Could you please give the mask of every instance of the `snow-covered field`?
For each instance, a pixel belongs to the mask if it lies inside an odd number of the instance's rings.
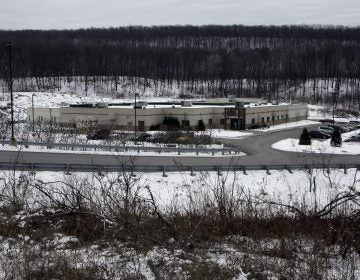
[[[31,100],[33,96],[35,106],[59,106],[65,103],[96,102],[118,102],[126,100],[100,97],[93,93],[87,96],[83,96],[78,94],[74,94],[69,90],[55,93],[39,92],[35,93],[31,92],[14,92],[15,114],[19,120],[26,120],[26,108],[31,105]],[[273,148],[289,151],[304,152],[329,153],[356,154],[360,154],[360,145],[357,143],[343,143],[342,147],[336,148],[330,146],[330,139],[322,142],[313,140],[311,146],[300,146],[297,139],[286,139],[274,144]],[[289,181],[281,179],[269,180],[276,175],[266,176],[263,172],[255,173],[252,175],[244,176],[240,179],[246,185],[251,186],[251,189],[257,190],[254,186],[259,185],[254,181],[249,181],[249,178],[254,178],[259,177],[267,189],[266,193],[276,192],[275,197],[284,192],[283,184],[278,185],[280,181],[283,183]],[[178,192],[178,184],[174,183],[171,178],[183,178],[183,174],[175,175],[173,174],[167,178],[158,178],[159,174],[143,174],[150,182],[154,180],[162,183],[157,184],[163,193],[169,192],[173,195]],[[212,130],[206,132],[213,137],[218,138],[236,138],[240,139],[249,136],[253,132],[233,131],[218,129]],[[267,131],[280,130],[300,126],[316,124],[318,122],[307,120],[302,121],[278,125],[269,128],[258,130],[266,133]],[[306,181],[306,176],[303,172],[299,172],[298,175],[293,174],[289,175],[286,170],[283,172],[274,172],[279,176],[275,178],[286,177],[296,178],[296,182]],[[320,112],[321,107],[312,105],[311,104],[309,112],[310,112],[309,119],[324,117]],[[16,148],[5,145],[0,147],[2,149],[23,149],[23,147]],[[38,151],[43,149],[38,147],[31,147],[26,149],[28,151]],[[84,151],[81,153],[107,153],[98,151]],[[148,155],[152,156],[171,155],[169,154],[152,154],[151,151]],[[347,134],[343,134],[345,138],[357,132],[351,132]],[[52,149],[49,151],[59,152],[59,150]],[[176,153],[172,156],[184,156]],[[43,151],[49,152],[48,149]],[[150,94],[147,98],[151,98]],[[201,156],[209,156],[205,154]],[[164,97],[159,100],[164,100]],[[217,156],[223,156],[218,154]]]
[[[159,205],[163,209],[167,209],[177,207],[181,210],[187,207],[190,203],[189,199],[197,199],[201,205],[201,200],[205,197],[211,198],[214,194],[214,189],[224,186],[226,191],[234,188],[239,198],[243,196],[254,200],[274,202],[281,204],[297,205],[305,211],[315,211],[314,206],[321,208],[331,201],[339,193],[347,190],[350,186],[356,189],[360,189],[360,173],[355,169],[348,169],[346,174],[341,170],[331,170],[329,175],[325,169],[318,170],[314,169],[305,171],[293,170],[291,174],[287,171],[273,171],[269,174],[264,171],[247,171],[246,175],[241,172],[224,172],[220,175],[215,172],[203,172],[195,173],[195,176],[191,176],[190,172],[185,172],[167,173],[167,177],[163,177],[161,173],[147,173],[137,174],[136,181],[136,185],[149,187]],[[93,182],[97,174],[79,173],[73,173],[67,176],[62,172],[44,172],[36,172],[34,179],[43,182],[69,182],[80,178],[80,181],[86,181]],[[35,192],[29,197],[28,206],[41,205],[41,194]],[[148,191],[144,189],[138,194],[144,197],[148,196]],[[118,174],[113,173],[104,174],[111,179]],[[316,181],[316,190],[312,190],[314,181]],[[56,189],[56,184],[52,184],[52,188]]]
[[[198,279],[205,276],[210,279],[219,273],[232,272],[230,279],[249,279],[249,265],[254,266],[253,270],[270,279],[278,279],[279,275],[286,273],[299,275],[293,279],[300,279],[310,271],[309,266],[325,262],[327,266],[316,268],[319,272],[324,273],[332,279],[347,279],[342,276],[348,273],[356,279],[360,276],[360,260],[356,252],[349,251],[345,259],[337,253],[339,249],[334,246],[319,247],[315,239],[298,239],[291,236],[284,239],[263,238],[255,239],[239,236],[230,236],[214,243],[187,243],[187,237],[182,235],[183,242],[170,237],[164,244],[146,249],[136,249],[126,242],[114,241],[85,244],[76,236],[56,232],[37,240],[23,233],[31,224],[32,219],[39,219],[48,215],[58,215],[50,206],[55,204],[45,193],[49,194],[60,203],[70,203],[74,194],[99,203],[106,203],[105,197],[101,193],[111,189],[107,182],[117,182],[117,173],[102,174],[76,173],[68,175],[58,172],[38,172],[24,175],[37,187],[23,189],[19,186],[26,209],[9,218],[9,222],[19,224],[20,230],[16,237],[0,236],[0,277],[4,279],[9,275],[15,275],[19,280],[27,273],[22,264],[26,263],[28,269],[43,271],[52,267],[64,271],[65,263],[72,270],[79,269],[84,277],[90,277],[86,270],[103,279],[122,279],[130,277],[134,279],[158,279],[160,273],[165,279]],[[132,182],[136,183],[135,194],[139,201],[147,201],[151,192],[159,210],[165,215],[177,212],[193,211],[200,214],[219,207],[219,191],[233,206],[227,205],[236,211],[249,211],[255,215],[282,217],[295,215],[289,208],[296,209],[304,214],[314,215],[330,208],[329,203],[351,190],[358,191],[360,178],[357,169],[349,169],[346,175],[340,170],[331,170],[330,175],[324,170],[292,171],[293,173],[274,171],[270,175],[263,171],[251,171],[246,175],[242,173],[197,173],[195,177],[187,173],[168,173],[168,177],[163,177],[159,174],[138,174],[134,177],[126,177]],[[355,214],[358,209],[356,202],[348,201],[338,209],[333,210],[333,215]],[[278,257],[277,253],[282,247],[285,243],[285,252],[292,251],[290,260],[284,256]],[[13,171],[3,171],[1,177],[10,180],[14,175]],[[103,205],[102,215],[107,216],[107,205]],[[206,271],[196,272],[200,266],[206,266]],[[111,199],[117,199],[115,188]],[[109,230],[104,222],[104,234]],[[15,176],[22,176],[23,172],[16,172]],[[2,189],[2,195],[11,194]],[[99,199],[92,196],[98,193]],[[291,271],[286,270],[290,265]]]
[[[30,267],[43,271],[43,267],[56,270],[65,266],[80,270],[93,280],[98,272],[102,272],[102,279],[189,279],[212,278],[217,271],[232,269],[233,273],[227,279],[247,279],[251,271],[249,263],[253,264],[264,279],[280,279],[277,269],[294,270],[300,275],[305,270],[318,269],[325,274],[324,279],[347,279],[346,272],[355,279],[360,279],[360,260],[357,252],[349,250],[345,258],[333,253],[340,250],[322,243],[318,244],[311,237],[293,241],[291,236],[272,239],[263,238],[253,239],[242,236],[227,236],[213,245],[198,244],[195,250],[188,246],[188,240],[197,239],[192,236],[183,236],[181,241],[170,238],[164,243],[154,240],[160,245],[149,248],[135,248],[128,244],[126,237],[112,243],[82,244],[80,238],[62,233],[53,233],[38,241],[38,232],[31,237],[24,233],[33,226],[29,221],[33,217],[41,219],[47,215],[57,215],[54,205],[78,203],[81,198],[96,210],[96,214],[102,217],[113,213],[105,213],[112,201],[117,199],[120,191],[112,186],[120,186],[127,180],[134,189],[135,202],[146,202],[152,199],[164,216],[187,211],[210,216],[222,207],[232,207],[236,215],[244,211],[251,215],[265,217],[295,217],[298,212],[312,217],[324,213],[332,207],[332,202],[347,194],[352,195],[360,192],[360,175],[356,169],[342,170],[313,170],[300,171],[271,171],[270,175],[263,171],[248,171],[246,175],[241,172],[207,173],[196,173],[194,177],[187,173],[168,173],[166,178],[160,173],[146,173],[133,176],[111,173],[106,174],[47,172],[28,173],[0,170],[0,208],[12,207],[12,202],[22,203],[23,209],[8,217],[0,217],[1,226],[5,228],[15,224],[15,237],[4,231],[0,231],[0,279],[23,279]],[[100,97],[93,93],[83,96],[65,90],[56,93],[36,92],[14,92],[15,120],[26,120],[26,110],[31,104],[33,96],[35,106],[58,106],[66,103],[87,102],[118,102],[126,100]],[[298,139],[286,139],[274,144],[273,148],[301,152],[360,154],[359,143],[345,143],[339,148],[330,147],[330,140],[320,141],[313,140],[311,146],[298,146]],[[331,215],[354,215],[359,212],[358,200],[344,200],[340,207],[330,211]],[[245,138],[253,133],[211,129],[210,134],[216,138]],[[313,121],[301,121],[272,127],[255,132],[258,133],[299,126],[317,124]],[[325,117],[316,106],[310,106],[309,119],[320,119]],[[291,248],[291,257],[289,261],[280,254],[270,255],[273,249],[278,253],[281,248]],[[317,268],[317,261],[324,256],[318,254],[319,248],[327,252],[329,257]],[[102,201],[104,194],[110,191],[108,200]],[[20,149],[3,145],[0,149]],[[38,151],[39,148],[30,147],[28,151]],[[222,199],[231,204],[222,205]],[[149,93],[146,98],[155,98]],[[106,230],[104,218],[104,236]],[[4,100],[2,107],[7,107]],[[6,93],[4,99],[9,100]],[[90,269],[96,267],[96,272]]]
[[[360,142],[343,142],[341,147],[334,147],[330,145],[331,140],[329,139],[324,141],[320,141],[312,139],[311,141],[311,145],[299,145],[299,139],[284,139],[272,145],[272,148],[285,151],[296,152],[308,153],[331,154],[357,155],[360,154]],[[342,138],[346,139],[353,135],[359,134],[360,130],[356,130],[354,131],[342,134]]]

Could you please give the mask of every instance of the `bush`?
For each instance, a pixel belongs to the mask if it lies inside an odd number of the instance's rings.
[[[176,130],[180,128],[180,123],[178,119],[174,117],[165,117],[163,121],[163,126],[164,124],[167,128],[167,130]]]
[[[162,125],[158,124],[156,125],[151,125],[149,129],[151,131],[156,131],[160,130],[160,126]]]
[[[307,129],[305,128],[304,128],[299,140],[299,145],[311,145],[311,138],[309,133]]]
[[[330,145],[336,147],[340,147],[342,144],[342,138],[339,130],[337,128],[332,135]]]

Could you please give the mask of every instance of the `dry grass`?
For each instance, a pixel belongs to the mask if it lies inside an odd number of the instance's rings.
[[[11,246],[17,249],[5,256],[11,262],[2,264],[2,271],[7,271],[7,279],[117,279],[119,274],[124,279],[146,279],[140,268],[143,261],[139,261],[140,256],[145,256],[157,248],[162,248],[168,252],[170,259],[164,257],[155,262],[150,257],[146,264],[157,279],[231,279],[242,272],[247,273],[249,279],[268,279],[273,276],[279,279],[326,279],[332,277],[331,267],[339,260],[343,261],[340,268],[346,277],[342,279],[350,279],[356,275],[355,264],[359,262],[360,248],[360,216],[356,213],[350,216],[333,215],[327,216],[317,216],[310,213],[291,213],[282,216],[277,212],[258,211],[253,205],[251,199],[242,196],[243,192],[234,184],[228,188],[223,178],[208,187],[215,195],[213,199],[207,197],[193,197],[192,204],[180,210],[172,209],[166,212],[160,210],[152,196],[146,198],[140,194],[139,180],[128,174],[120,174],[113,178],[98,175],[94,177],[102,184],[100,193],[91,188],[90,182],[80,178],[63,182],[61,188],[55,189],[43,182],[31,181],[30,177],[20,184],[8,177],[9,186],[24,190],[23,195],[12,197],[11,192],[7,192],[0,211],[0,236],[5,240],[11,240]],[[81,258],[76,257],[76,252],[96,245],[102,250],[112,250],[121,260],[116,263],[117,273],[95,263],[85,264]],[[35,211],[28,208],[27,194],[33,185],[50,199]],[[56,253],[62,250],[52,243],[59,234],[74,237],[77,242],[67,243],[65,249],[71,251],[70,255]],[[231,246],[232,250],[222,252],[224,246]],[[133,255],[128,254],[129,249],[123,250],[122,246],[134,251]],[[211,259],[215,255],[226,262]]]

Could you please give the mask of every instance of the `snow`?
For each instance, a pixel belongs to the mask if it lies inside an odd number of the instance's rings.
[[[243,198],[251,198],[255,201],[271,201],[284,204],[301,205],[305,209],[311,211],[315,205],[319,207],[329,202],[335,195],[351,186],[358,190],[360,182],[354,183],[360,178],[357,169],[348,169],[345,175],[343,170],[333,169],[328,175],[327,170],[319,169],[309,171],[293,170],[291,174],[287,171],[273,171],[269,174],[265,171],[248,171],[246,175],[241,172],[223,172],[220,177],[217,172],[196,172],[194,177],[188,172],[167,172],[167,177],[163,177],[161,173],[136,173],[132,180],[141,190],[138,194],[144,197],[148,197],[148,191],[145,186],[149,188],[159,206],[165,211],[171,209],[181,211],[195,201],[200,204],[194,204],[201,208],[205,197],[211,201],[214,194],[214,190],[223,186],[225,191],[230,191],[234,186],[237,201]],[[41,171],[34,174],[34,179],[46,183],[50,183],[54,193],[62,186],[61,182],[92,182],[93,188],[97,189],[95,173],[74,172],[69,175],[59,172]],[[30,206],[43,205],[45,197],[36,192],[28,196]],[[101,183],[103,183],[116,177],[118,173],[105,173]],[[316,178],[316,191],[309,191],[311,184],[309,179]],[[6,172],[12,171],[2,171],[3,177],[7,177]],[[18,171],[17,176],[23,173]],[[332,183],[329,188],[329,179]]]
[[[211,130],[207,130],[208,135],[210,135],[215,138],[223,138],[236,139],[240,139],[252,135],[253,133],[246,131],[247,132],[243,131],[228,130],[220,129],[213,129]]]
[[[269,175],[264,171],[248,171],[246,175],[241,172],[224,172],[220,175],[215,172],[197,172],[194,177],[188,172],[167,173],[167,177],[163,177],[161,173],[137,173],[133,179],[139,188],[139,197],[149,198],[149,194],[145,186],[151,191],[158,206],[165,214],[174,211],[186,211],[191,205],[200,213],[210,205],[216,209],[216,190],[224,190],[225,195],[234,194],[228,197],[235,206],[236,211],[240,211],[246,207],[251,207],[253,213],[265,212],[269,218],[273,215],[293,215],[288,210],[278,205],[291,205],[307,213],[313,214],[326,205],[339,194],[352,188],[359,192],[359,175],[357,169],[349,169],[346,174],[341,170],[331,170],[329,175],[325,170],[316,169],[304,171],[293,170],[291,175],[288,171],[271,171]],[[52,255],[65,257],[73,267],[90,267],[96,264],[106,271],[112,271],[115,279],[120,279],[135,275],[145,279],[157,279],[149,264],[165,264],[165,269],[171,270],[173,277],[180,279],[188,278],[181,265],[196,265],[202,260],[195,253],[191,253],[191,258],[185,259],[186,251],[155,247],[144,253],[125,246],[112,244],[107,247],[92,245],[71,250],[72,246],[77,245],[80,241],[74,236],[67,236],[63,234],[55,234],[44,240],[44,244],[34,244],[28,236],[19,234],[17,238],[0,237],[0,278],[7,276],[25,263],[25,252],[46,252],[49,262]],[[28,179],[43,183],[51,189],[55,197],[66,190],[67,182],[85,182],[85,190],[95,188],[92,195],[100,192],[96,175],[91,173],[74,173],[67,175],[61,172],[37,172],[31,175],[25,172],[1,170],[0,193],[11,196],[11,190],[5,188],[6,183],[11,183],[12,177],[24,175]],[[15,119],[26,120],[26,109],[31,103],[31,98],[33,94],[35,106],[58,106],[65,103],[88,102],[117,102],[110,98],[100,98],[94,94],[84,97],[64,92],[56,93],[42,93],[15,93]],[[220,247],[212,247],[204,252],[206,262],[226,267],[234,266],[239,274],[233,279],[247,279],[241,268],[244,263],[244,256],[240,248],[233,248],[224,241]],[[330,147],[330,140],[322,141],[313,140],[312,146],[298,146],[298,139],[285,139],[273,145],[273,148],[289,151],[305,152],[359,154],[360,148],[358,143],[343,143],[341,148]],[[34,188],[29,187],[23,190],[19,189],[25,204],[25,209],[36,210],[51,205],[47,197]],[[206,131],[216,138],[243,138],[253,134],[248,131],[216,130]],[[316,124],[313,120],[279,125],[266,129],[258,130],[265,133],[269,131]],[[337,277],[348,263],[343,260],[338,262],[335,256],[328,271]],[[253,247],[258,246],[258,252],[266,251],[266,247],[276,246],[277,240],[262,241],[255,239]],[[19,211],[13,218],[17,221],[20,227],[24,227],[29,214]],[[358,210],[358,206],[349,201],[340,211],[344,211],[348,214]],[[324,118],[319,106],[310,111],[312,119]],[[26,151],[67,152],[53,149],[47,150],[36,147],[29,147]],[[107,172],[101,180],[104,184],[117,174]],[[12,149],[18,151],[24,148],[4,145],[0,149]],[[90,151],[83,151],[81,153],[101,153],[115,154],[110,152]],[[355,269],[359,264],[358,256],[354,256]],[[257,254],[246,253],[246,257],[255,258]],[[162,153],[161,155],[179,156],[176,153]],[[342,135],[345,139],[356,132]],[[274,258],[274,262],[282,264],[280,259]],[[160,155],[149,152],[149,156]],[[250,201],[254,203],[250,206],[246,205]],[[21,279],[21,275],[12,276]],[[360,273],[356,269],[355,276]],[[38,257],[34,261],[41,261]],[[260,264],[262,259],[257,259]]]
[[[281,130],[294,128],[297,127],[308,126],[316,124],[318,124],[320,123],[316,121],[306,120],[301,120],[303,121],[292,122],[276,125],[265,128],[257,129],[254,130],[256,131],[260,131],[264,132]]]
[[[341,147],[334,147],[330,145],[331,140],[329,139],[324,141],[320,141],[312,139],[311,145],[299,145],[299,139],[295,139],[289,138],[290,139],[285,139],[277,142],[272,145],[272,148],[279,150],[287,151],[292,152],[313,153],[326,154],[335,154],[352,155],[356,155],[360,154],[360,142],[342,142]],[[342,138],[346,139],[353,135],[360,133],[360,130],[354,131],[342,134]]]
[[[160,210],[164,213],[187,210],[192,206],[199,213],[208,207],[216,205],[216,190],[224,191],[224,195],[233,194],[234,210],[241,211],[252,201],[251,209],[255,215],[265,212],[268,218],[274,215],[292,215],[292,213],[277,206],[271,206],[270,202],[293,206],[306,213],[315,213],[342,192],[351,188],[359,192],[359,172],[355,169],[349,169],[346,174],[341,170],[331,170],[329,175],[325,170],[316,169],[309,171],[294,170],[292,174],[287,171],[272,171],[270,175],[263,171],[249,171],[246,175],[241,172],[225,172],[220,176],[215,172],[201,173],[191,176],[188,172],[178,173],[169,173],[167,178],[158,173],[151,174],[136,174],[136,177],[130,177],[140,186],[148,186],[151,191]],[[145,252],[136,250],[125,244],[116,244],[116,241],[104,246],[91,244],[82,246],[77,237],[58,233],[51,235],[39,243],[20,233],[16,238],[0,237],[0,277],[5,276],[5,270],[15,266],[26,257],[23,252],[37,252],[35,261],[40,261],[40,253],[46,254],[46,260],[55,260],[57,256],[65,257],[73,267],[101,267],[103,271],[111,271],[116,280],[134,274],[143,279],[156,279],[151,266],[160,267],[178,279],[189,279],[184,267],[194,265],[204,262],[210,265],[216,264],[220,267],[230,268],[237,273],[235,279],[247,279],[248,275],[242,270],[245,258],[251,258],[258,264],[261,260],[261,253],[277,249],[280,240],[262,239],[253,240],[249,238],[238,236],[228,237],[243,239],[235,246],[228,244],[226,238],[218,245],[201,246],[190,252],[174,248],[177,244],[170,244],[168,248],[154,246]],[[46,183],[54,195],[63,193],[69,182],[85,182],[86,190],[97,186],[93,178],[95,174],[87,173],[74,173],[67,175],[61,172],[37,172],[30,178]],[[43,195],[34,189],[27,189],[33,194],[25,196],[28,208],[33,209],[46,207],[49,203]],[[332,258],[333,264],[329,268],[331,275],[336,275],[337,271],[343,271],[348,259],[339,262]],[[14,220],[24,224],[30,215],[23,211],[13,216]],[[340,211],[357,211],[359,207],[350,201]],[[307,252],[311,252],[311,239],[298,246]],[[105,184],[108,179],[117,174],[107,173],[100,181]],[[287,261],[274,257],[272,261],[281,266]],[[2,171],[2,179],[13,175],[13,171]],[[139,197],[147,198],[148,192],[141,187]],[[252,248],[257,253],[252,253],[244,248]],[[14,174],[19,177],[24,172],[18,171]],[[358,256],[354,256],[353,261],[358,263]],[[355,274],[359,273],[357,267]],[[87,182],[93,182],[90,186]],[[174,240],[168,243],[178,242]],[[270,270],[267,274],[272,275]]]
[[[8,144],[0,145],[0,150],[14,151],[18,152],[22,151],[31,152],[56,153],[69,154],[81,154],[102,155],[106,155],[119,156],[123,155],[132,156],[138,156],[139,154],[137,150],[131,150],[130,146],[124,146],[130,150],[127,151],[102,151],[100,144],[98,150],[95,150],[91,148],[86,148],[86,150],[68,150],[56,148],[52,148],[50,149],[45,146],[31,146],[25,147],[19,144],[17,147],[9,146]],[[180,152],[164,151],[158,152],[145,150],[141,150],[141,146],[137,146],[134,148],[139,148],[142,157],[162,157],[166,156],[177,157],[186,157],[190,156],[199,157],[234,157],[245,156],[246,154],[242,152],[236,153],[224,153],[224,154],[220,151],[212,151],[212,147],[212,146],[207,147],[208,151],[200,151],[199,153],[193,152],[186,152],[185,150]],[[119,146],[118,149],[121,150],[123,146]],[[219,149],[222,147],[216,147],[217,146],[213,147]],[[148,145],[144,147],[152,147]]]

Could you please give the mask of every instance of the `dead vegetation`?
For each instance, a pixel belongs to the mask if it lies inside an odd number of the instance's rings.
[[[185,182],[186,198],[180,206],[175,200],[171,207],[165,208],[159,204],[150,187],[143,183],[141,175],[130,172],[64,175],[63,181],[41,181],[34,173],[2,171],[0,201],[1,207],[0,236],[2,255],[0,259],[1,279],[200,279],[290,279],[356,279],[359,275],[360,238],[359,193],[358,180],[356,176],[352,185],[340,190],[327,203],[306,208],[302,205],[266,200],[262,196],[256,197],[247,192],[234,171],[213,176],[206,173],[198,174],[195,182]],[[336,188],[334,181],[329,186]],[[310,189],[316,195],[313,185]]]

